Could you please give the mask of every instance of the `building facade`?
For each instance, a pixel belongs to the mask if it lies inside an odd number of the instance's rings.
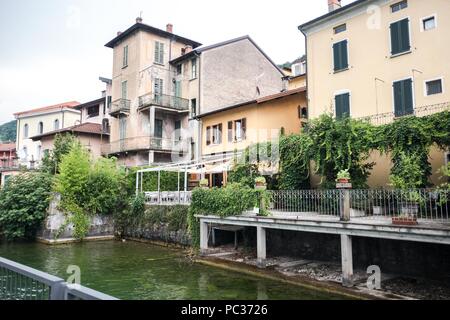
[[[111,128],[111,142],[103,154],[117,156],[124,165],[131,166],[197,160],[201,157],[201,122],[197,119],[198,115],[262,96],[280,92],[282,87],[281,72],[257,45],[247,36],[220,43],[215,45],[202,47],[200,43],[173,34],[173,26],[169,24],[165,31],[143,24],[139,17],[136,24],[126,31],[120,34],[106,45],[114,50],[114,61],[112,85]]]
[[[80,115],[80,111],[73,109],[80,103],[73,101],[50,106],[30,110],[14,114],[17,124],[16,148],[19,158],[19,164],[29,167],[38,166],[43,154],[42,144],[38,141],[33,141],[30,137],[80,124],[81,120]]]
[[[112,101],[110,110],[111,120],[110,126],[111,130],[110,144],[103,149],[103,155],[115,155],[123,165],[132,166],[171,162],[174,155],[180,155],[175,151],[178,147],[179,133],[188,129],[189,101],[183,98],[176,88],[174,83],[175,71],[171,68],[170,61],[197,46],[201,43],[173,34],[173,25],[168,24],[166,30],[157,29],[142,23],[142,19],[138,18],[135,25],[120,33],[111,41],[106,46],[113,49]]]
[[[310,117],[314,118],[324,113],[331,113],[338,118],[347,115],[355,118],[370,117],[374,124],[385,124],[391,122],[397,117],[414,114],[420,116],[444,110],[450,101],[450,89],[448,81],[450,74],[450,61],[447,54],[450,48],[447,33],[450,29],[450,2],[445,0],[432,0],[428,1],[414,0],[359,0],[341,8],[340,0],[328,0],[330,12],[298,27],[306,38],[308,74],[307,75],[308,109]],[[389,158],[374,154],[373,159],[377,164],[369,181],[372,186],[386,186],[391,165]],[[430,159],[435,173],[444,163],[445,155],[435,149],[431,152]],[[434,175],[432,180],[437,184],[438,176]]]
[[[339,0],[328,0],[336,6],[334,11],[300,26],[300,30],[306,35],[308,74],[308,95],[311,117],[316,117],[323,113],[332,113],[339,117],[346,112],[354,118],[390,113],[399,116],[420,112],[421,107],[450,102],[450,88],[447,80],[450,76],[450,61],[447,57],[450,43],[442,40],[448,38],[447,33],[450,29],[450,2],[445,0],[404,0],[400,1],[384,0],[360,0],[341,8]]]

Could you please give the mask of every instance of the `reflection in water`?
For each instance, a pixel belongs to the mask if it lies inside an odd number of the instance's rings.
[[[200,300],[207,299],[237,299],[241,300],[266,299],[338,299],[342,297],[321,292],[304,289],[300,287],[197,264],[192,264],[186,261],[181,251],[174,250],[140,243],[111,241],[109,242],[91,242],[57,246],[51,246],[35,243],[9,244],[0,244],[0,256],[7,258],[65,279],[69,278],[66,270],[69,265],[79,266],[81,270],[81,284],[94,289],[122,299],[149,299],[153,300],[186,299]]]

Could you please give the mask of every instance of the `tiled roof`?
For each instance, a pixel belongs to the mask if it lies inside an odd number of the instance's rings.
[[[63,133],[67,132],[74,133],[83,133],[97,135],[107,135],[107,133],[103,132],[102,127],[102,125],[95,123],[85,123],[77,125],[74,126],[61,129],[49,132],[39,135],[31,137],[30,139],[35,140],[33,141],[39,140],[44,137],[49,136],[55,135],[59,133]]]
[[[0,152],[8,151],[13,150],[13,152],[16,148],[16,144],[14,143],[6,143],[4,144],[0,144]]]
[[[208,116],[222,112],[245,106],[252,104],[260,104],[285,97],[303,92],[306,92],[306,87],[302,87],[294,89],[285,91],[267,96],[263,97],[257,99],[244,102],[233,105],[220,109],[198,115],[198,118],[202,118]]]
[[[43,107],[38,108],[25,111],[16,113],[13,115],[17,117],[29,114],[38,113],[48,111],[65,108],[73,108],[81,103],[74,101],[69,101],[71,102],[66,102],[54,105]]]

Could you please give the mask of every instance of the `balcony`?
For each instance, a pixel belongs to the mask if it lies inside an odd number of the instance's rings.
[[[101,151],[103,155],[117,154],[119,153],[135,151],[144,151],[151,150],[160,151],[164,151],[171,152],[174,148],[180,142],[176,142],[172,139],[164,138],[160,138],[145,136],[140,137],[128,138],[111,142],[111,143],[102,145]]]
[[[119,99],[112,102],[111,107],[109,114],[114,117],[117,117],[121,115],[127,115],[130,113],[131,105],[131,101],[126,99]]]
[[[169,95],[150,93],[139,97],[139,109],[141,110],[151,106],[157,106],[163,108],[171,109],[180,112],[189,112],[189,100],[187,99]]]
[[[389,124],[393,122],[397,119],[408,116],[424,117],[429,116],[433,114],[442,112],[446,111],[450,111],[450,102],[446,102],[444,103],[422,106],[414,108],[413,113],[401,114],[395,113],[393,112],[378,114],[366,117],[356,118],[356,120],[360,120],[368,122],[376,126],[385,125]]]

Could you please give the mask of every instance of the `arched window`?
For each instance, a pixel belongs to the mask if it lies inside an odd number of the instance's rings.
[[[28,150],[26,146],[24,148],[23,146],[23,151],[22,158],[26,161],[28,158]]]
[[[56,119],[54,122],[54,130],[56,130],[60,129],[59,120],[60,119]]]
[[[38,127],[38,134],[43,134],[43,122],[39,122]]]
[[[29,132],[29,125],[27,124],[25,124],[24,127],[23,131],[24,129],[23,135],[24,133],[24,138],[28,138]]]

